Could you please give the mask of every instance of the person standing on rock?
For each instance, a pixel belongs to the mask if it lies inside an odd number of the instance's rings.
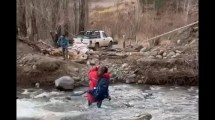
[[[62,52],[64,60],[68,58],[68,51],[69,41],[67,37],[67,35],[69,34],[65,33],[61,36],[60,37],[57,42],[60,47],[62,47]]]
[[[110,73],[108,73],[108,68],[106,67],[100,67],[99,66],[92,68],[88,73],[89,81],[90,79],[89,87],[87,95],[88,101],[88,105],[89,107],[92,103],[97,102],[97,107],[100,108],[102,103],[103,99],[108,98],[110,101],[111,99],[108,92],[109,83],[110,77]],[[106,89],[102,91],[101,95],[95,94],[98,93],[98,87],[101,90],[104,88],[104,89]],[[99,86],[97,86],[101,84],[103,83],[108,84],[106,86],[103,84],[103,88],[102,88]]]

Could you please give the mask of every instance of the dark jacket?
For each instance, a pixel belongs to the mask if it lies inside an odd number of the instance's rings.
[[[64,36],[60,36],[60,37],[57,42],[58,44],[59,45],[63,48],[68,48],[69,44],[69,42],[68,38]]]

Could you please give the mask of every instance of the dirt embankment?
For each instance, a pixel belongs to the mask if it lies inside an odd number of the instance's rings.
[[[22,43],[17,43],[17,84],[19,85],[26,86],[33,85],[38,82],[43,86],[54,86],[54,81],[58,78],[62,76],[67,75],[71,76],[75,81],[75,85],[78,86],[88,85],[88,80],[86,75],[88,71],[92,66],[90,68],[89,64],[94,65],[100,62],[102,66],[103,65],[107,65],[112,73],[111,79],[113,83],[120,82],[126,83],[149,84],[155,84],[162,85],[166,84],[179,85],[198,85],[198,26],[194,25],[194,26],[186,28],[171,35],[171,38],[168,39],[164,37],[157,40],[159,42],[153,46],[149,48],[144,46],[140,47],[134,46],[129,46],[125,49],[115,49],[111,52],[106,50],[93,52],[93,53],[88,55],[88,59],[84,62],[82,64],[70,61],[65,61],[58,57],[40,53],[39,53],[29,46]],[[129,49],[133,49],[133,52],[129,52],[128,53]]]
[[[65,75],[69,75],[70,76],[76,81],[76,85],[79,85],[79,83],[81,84],[83,80],[86,80],[85,75],[87,68],[87,66],[82,64],[77,63],[68,61],[65,61],[59,58],[50,57],[42,55],[36,54],[28,54],[23,57],[17,60],[17,84],[23,86],[31,86],[36,84],[34,83],[40,83],[41,86],[54,86],[54,80]]]

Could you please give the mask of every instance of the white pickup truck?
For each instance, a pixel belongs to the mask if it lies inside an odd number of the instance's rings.
[[[104,31],[98,30],[91,30],[87,31],[81,31],[79,35],[76,35],[73,39],[73,43],[76,44],[88,44],[86,45],[90,48],[93,48],[94,50],[98,50],[99,47],[111,47],[113,43],[113,39],[112,37],[108,37],[106,33]]]

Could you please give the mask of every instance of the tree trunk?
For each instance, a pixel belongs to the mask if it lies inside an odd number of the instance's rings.
[[[18,24],[17,22],[18,28],[17,27],[18,30],[18,34],[20,34],[22,36],[26,37],[27,36],[27,32],[26,19],[26,0],[19,0],[17,1],[18,7],[17,6],[18,12],[19,17],[20,15],[20,19],[18,19]]]
[[[187,0],[184,0],[184,3],[183,12],[187,11],[186,10],[186,4]]]
[[[64,26],[64,33],[69,33],[69,23],[68,10],[68,0],[65,0],[64,3],[64,17],[65,19],[64,24],[63,28]]]
[[[78,12],[79,12],[77,8],[77,4],[76,0],[74,2],[74,16],[75,22],[74,20],[75,26],[75,31],[74,29],[76,35],[78,32]]]
[[[85,29],[86,29],[88,24],[89,18],[89,6],[88,1],[90,0],[85,0]]]
[[[186,23],[188,23],[189,17],[190,6],[191,0],[188,0],[187,3],[186,16]]]
[[[56,29],[57,21],[57,17],[58,13],[57,15],[59,8],[59,0],[53,0],[53,4],[52,13],[52,29],[55,30]]]
[[[179,0],[176,0],[176,13],[180,12],[179,11]]]
[[[88,2],[85,2],[88,0],[80,0],[80,11],[79,26],[79,31],[84,31],[86,26],[85,26],[87,22],[87,14],[86,14],[88,10],[87,11],[88,7],[85,6],[88,6]]]
[[[36,23],[36,17],[35,8],[34,1],[32,1],[32,5],[33,7],[32,8],[31,21],[32,32],[31,35],[31,39],[33,39],[33,41],[38,40],[38,31]]]

